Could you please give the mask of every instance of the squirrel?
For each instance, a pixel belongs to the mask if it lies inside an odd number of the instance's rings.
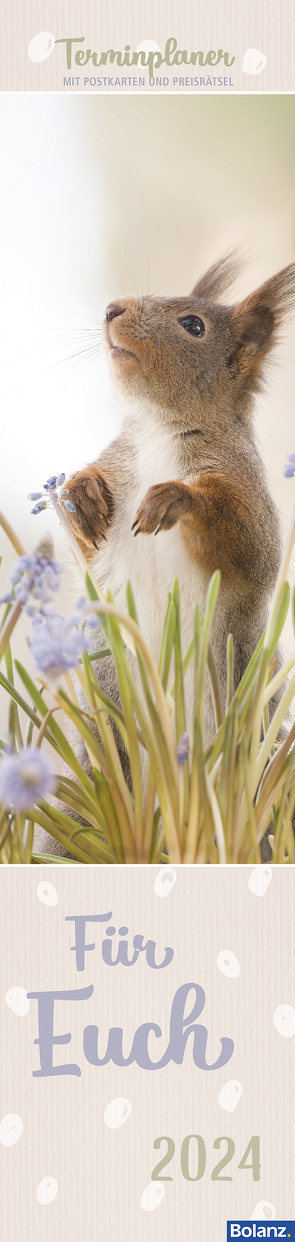
[[[191,640],[194,605],[198,602],[202,616],[209,582],[214,570],[221,570],[221,583],[211,639],[223,700],[226,694],[226,651],[228,634],[232,632],[234,647],[234,685],[238,684],[266,624],[269,598],[278,572],[281,549],[279,517],[267,485],[263,463],[256,444],[253,421],[255,394],[262,389],[265,364],[278,339],[280,326],[287,311],[294,305],[295,263],[286,266],[238,304],[226,305],[223,298],[236,273],[236,257],[230,254],[209,269],[187,297],[128,296],[109,303],[101,331],[114,383],[125,403],[125,419],[121,433],[94,462],[72,476],[65,485],[76,512],[66,513],[79,543],[103,589],[110,588],[117,605],[124,608],[126,583],[131,580],[140,623],[156,663],[159,657],[161,635],[169,590],[175,577],[179,578],[183,653]],[[113,697],[119,696],[109,661],[100,661],[99,680]],[[209,740],[215,728],[212,698],[208,685],[204,717],[204,742]],[[193,723],[193,677],[190,669],[185,680],[188,729]]]

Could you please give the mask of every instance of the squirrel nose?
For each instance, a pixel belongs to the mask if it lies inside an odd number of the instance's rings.
[[[115,318],[118,317],[124,313],[126,308],[122,307],[115,303],[110,303],[106,309],[105,316],[106,322],[109,323]]]

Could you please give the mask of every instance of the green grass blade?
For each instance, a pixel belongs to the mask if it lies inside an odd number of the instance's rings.
[[[295,585],[294,585],[292,590],[291,603],[291,612],[293,629],[294,637],[295,635]]]
[[[228,712],[233,697],[234,689],[234,655],[233,638],[232,634],[229,634],[227,640],[227,688],[226,705],[226,709]]]
[[[222,725],[224,717],[219,679],[215,662],[210,644],[209,642],[208,647],[207,661],[210,679],[214,710],[215,717],[216,731]]]
[[[107,647],[107,648],[99,650],[89,654],[89,660],[92,662],[105,658],[112,655],[111,649]],[[81,656],[79,663],[83,662]]]
[[[45,734],[48,740],[54,747],[68,766],[74,771],[78,779],[88,792],[90,796],[93,792],[93,787],[90,779],[79,762],[63,731],[58,725],[55,719],[52,717]],[[38,691],[30,677],[19,661],[15,661],[15,665],[20,676],[28,692],[38,708],[43,719],[47,713],[47,707],[40,692]],[[40,728],[40,722],[23,699],[24,708],[30,716]]]
[[[168,681],[172,657],[174,641],[175,623],[175,609],[173,601],[169,593],[169,600],[165,618],[161,646],[159,665],[159,674],[166,694]],[[173,688],[171,692],[173,695]]]
[[[197,682],[196,702],[195,713],[199,718],[201,723],[203,719],[205,680],[210,632],[219,592],[221,576],[218,569],[212,576],[208,589],[205,613],[202,623],[200,637],[200,645]]]
[[[77,826],[76,822],[69,817],[64,816],[60,813],[56,813],[52,807],[46,803],[42,803],[41,805],[26,812],[26,818],[30,819],[37,823],[42,827],[53,837],[68,850],[81,862],[90,863],[99,861],[98,856],[94,857],[89,853],[88,844],[86,838],[86,847],[80,846],[75,842],[71,848],[69,844],[70,831],[75,829]],[[81,835],[84,829],[81,826]]]
[[[42,864],[57,865],[61,864],[65,865],[69,865],[73,864],[76,865],[79,863],[79,859],[70,858],[52,853],[49,854],[41,852],[33,851],[31,857],[31,863],[40,865]]]
[[[270,652],[270,659],[271,659],[276,649],[288,612],[290,599],[290,589],[289,584],[287,581],[282,588],[281,594],[279,599],[276,613],[270,633],[269,639],[267,644]]]
[[[178,742],[186,730],[185,705],[184,694],[183,674],[181,644],[180,610],[179,591],[179,587],[177,579],[174,581],[173,596],[175,615],[174,644],[175,656],[175,707],[176,729],[176,738]]]
[[[19,749],[23,747],[23,741],[17,705],[14,697],[10,697],[9,716],[9,732],[13,739],[13,742]],[[14,685],[13,662],[10,642],[8,641],[4,654],[7,678]]]

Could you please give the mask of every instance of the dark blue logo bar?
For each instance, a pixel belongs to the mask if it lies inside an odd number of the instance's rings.
[[[259,1220],[250,1220],[238,1221],[227,1221],[227,1242],[233,1242],[233,1239],[271,1239],[275,1238],[288,1239],[295,1241],[295,1221],[267,1221],[264,1223]]]

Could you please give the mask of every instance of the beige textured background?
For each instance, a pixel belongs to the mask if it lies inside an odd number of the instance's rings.
[[[236,244],[245,252],[244,267],[233,291],[233,299],[244,296],[294,257],[295,181],[294,144],[295,96],[181,97],[126,98],[2,93],[0,97],[2,179],[0,213],[2,243],[0,304],[3,351],[0,385],[4,432],[1,445],[1,505],[29,551],[50,526],[59,560],[67,559],[64,539],[53,513],[31,518],[27,492],[38,489],[49,475],[64,469],[67,474],[93,459],[116,432],[122,415],[110,390],[105,363],[99,351],[99,326],[108,300],[129,293],[184,294],[211,263]],[[294,326],[289,325],[271,368],[264,396],[257,401],[257,431],[271,487],[287,529],[294,498],[294,481],[282,478],[287,451],[294,451]],[[14,653],[27,661],[28,619],[20,623],[14,642]],[[65,616],[71,608],[74,588],[67,574],[58,605]],[[15,555],[1,532],[2,579]],[[293,644],[291,624],[285,630],[285,646]],[[6,701],[1,716],[6,723]]]
[[[266,895],[257,898],[247,885],[252,868],[178,868],[176,884],[165,899],[154,892],[156,869],[58,867],[1,869],[0,880],[2,932],[1,975],[1,1116],[13,1111],[23,1119],[23,1135],[13,1148],[0,1147],[1,1233],[6,1242],[51,1242],[54,1236],[62,1242],[94,1242],[97,1237],[112,1242],[154,1242],[157,1238],[225,1242],[227,1217],[249,1218],[261,1199],[272,1203],[277,1219],[294,1217],[294,1038],[283,1038],[275,1028],[272,1015],[279,1004],[295,1005],[294,869],[275,868]],[[159,1022],[164,1038],[150,1041],[150,1056],[158,1059],[167,1046],[171,1001],[178,986],[192,981],[203,986],[207,998],[200,1020],[208,1029],[207,1061],[214,1062],[219,1055],[221,1034],[232,1037],[236,1046],[231,1060],[222,1070],[205,1073],[194,1067],[189,1040],[182,1065],[148,1073],[135,1065],[126,1068],[89,1066],[84,1057],[81,1037],[86,1023],[99,1025],[99,1052],[104,1055],[110,1025],[124,1027],[124,1051],[127,1056],[137,1026],[146,1021]],[[5,1005],[5,993],[17,984],[27,990],[83,988],[93,982],[94,994],[88,1002],[56,1002],[55,1033],[72,1032],[71,1044],[55,1048],[53,1062],[77,1061],[82,1070],[81,1077],[32,1078],[32,1070],[39,1067],[37,1036],[37,1001],[31,1001],[29,1014],[19,1018]],[[157,942],[157,961],[163,958],[165,945],[174,947],[174,960],[166,969],[152,972],[142,954],[133,968],[109,967],[102,962],[100,925],[88,925],[87,941],[95,941],[96,949],[85,954],[85,971],[77,973],[71,946],[74,942],[74,924],[65,922],[65,914],[100,913],[112,909],[112,925],[129,927],[129,944],[137,932]],[[176,1145],[174,1160],[163,1172],[173,1175],[155,1212],[143,1212],[140,1197],[166,1147],[153,1151],[154,1139],[162,1134],[173,1137]],[[180,1172],[180,1148],[184,1136],[197,1132],[205,1138],[208,1164],[201,1182],[188,1183]],[[233,1181],[211,1182],[211,1170],[226,1148],[213,1151],[213,1139],[224,1134],[233,1138],[236,1149],[232,1163],[222,1172]],[[104,1108],[116,1096],[125,1096],[132,1105],[130,1116],[121,1129],[109,1130],[104,1123]],[[252,1134],[261,1137],[261,1178],[253,1183],[251,1170],[237,1169]],[[217,1103],[222,1084],[234,1078],[242,1084],[242,1096],[231,1115]],[[228,979],[216,966],[220,950],[229,948],[240,960],[240,977]],[[35,1198],[39,1182],[48,1175],[56,1178],[60,1187],[53,1203],[42,1207]],[[37,898],[37,886],[43,879],[54,884],[59,899],[55,907],[46,906]]]
[[[177,38],[179,48],[208,50],[219,46],[237,56],[233,67],[234,89],[240,91],[290,91],[294,89],[294,6],[291,0],[253,0],[226,0],[220,5],[214,0],[187,0],[184,6],[175,0],[150,0],[148,5],[129,0],[128,7],[117,0],[98,6],[96,0],[60,0],[58,7],[55,0],[30,0],[12,9],[10,0],[2,0],[0,69],[2,90],[54,91],[63,89],[65,66],[64,49],[57,48],[43,64],[31,64],[27,54],[27,48],[33,36],[41,31],[49,31],[56,39],[85,35],[85,45],[97,50],[113,47],[123,49],[128,42],[135,51],[141,40],[152,39],[163,49],[166,41],[171,35]],[[250,47],[259,49],[267,57],[267,65],[261,74],[254,77],[242,72],[243,54]]]

